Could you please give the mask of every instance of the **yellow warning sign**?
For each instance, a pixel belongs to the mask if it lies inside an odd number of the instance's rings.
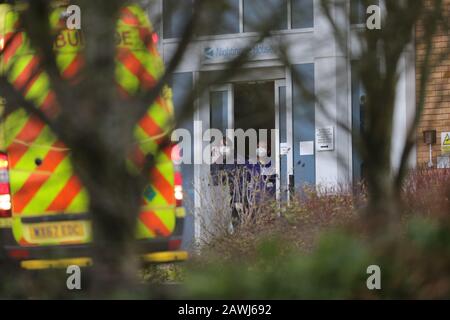
[[[443,145],[450,145],[450,138],[449,134],[447,134],[444,139]]]
[[[442,153],[447,154],[445,153],[450,153],[450,132],[442,132],[441,137],[441,149]]]

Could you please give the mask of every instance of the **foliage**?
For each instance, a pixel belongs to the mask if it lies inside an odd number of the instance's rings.
[[[283,241],[267,240],[258,245],[254,258],[244,260],[225,260],[216,257],[203,264],[191,265],[181,296],[186,298],[253,299],[336,299],[353,298],[357,299],[376,298],[439,298],[450,298],[450,229],[448,224],[443,224],[423,218],[410,220],[405,228],[405,235],[400,237],[401,230],[394,231],[376,239],[365,240],[361,237],[341,230],[325,233],[321,236],[316,249],[310,254],[300,253]],[[369,276],[366,272],[369,265],[378,265],[381,269],[382,289],[373,291],[367,290],[366,281]]]
[[[248,228],[237,229],[233,235],[217,237],[186,265],[184,287],[175,297],[191,298],[274,299],[337,299],[350,298],[361,299],[412,298],[450,298],[450,220],[446,214],[447,200],[444,195],[439,203],[431,204],[430,194],[443,195],[448,178],[448,171],[418,170],[411,172],[403,189],[402,198],[405,204],[401,209],[402,218],[399,223],[386,226],[384,232],[374,234],[368,231],[358,209],[364,207],[366,199],[364,191],[355,194],[352,190],[343,187],[332,192],[306,190],[292,201],[290,206],[283,209],[280,217],[272,210],[273,219],[267,220],[255,230]],[[367,269],[370,265],[380,265],[382,289],[371,291],[366,287]]]
[[[143,268],[140,272],[140,277],[143,283],[177,283],[183,281],[183,269],[180,265],[174,264],[166,264],[158,265],[152,264],[154,265],[149,265]]]

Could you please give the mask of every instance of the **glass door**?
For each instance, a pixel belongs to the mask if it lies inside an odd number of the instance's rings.
[[[275,83],[275,137],[276,146],[275,147],[276,152],[275,156],[277,177],[277,199],[283,201],[287,201],[289,197],[289,182],[288,157],[291,151],[291,147],[289,143],[287,128],[288,118],[286,93],[287,95],[286,86],[286,80],[277,80]]]
[[[232,129],[234,125],[233,122],[233,88],[232,84],[227,84],[225,85],[215,86],[210,89],[210,102],[211,112],[210,110],[211,119],[210,117],[211,122],[210,127],[215,128],[221,130],[225,135],[226,129]]]
[[[229,129],[234,129],[234,116],[233,118],[234,103],[233,84],[225,84],[211,87],[209,94],[210,118],[210,128],[219,130],[222,133],[223,137],[227,137],[229,142],[232,142],[232,135],[226,132]],[[216,147],[224,143],[218,141],[213,141]],[[213,164],[215,159],[211,159]],[[214,151],[212,155],[214,158]]]

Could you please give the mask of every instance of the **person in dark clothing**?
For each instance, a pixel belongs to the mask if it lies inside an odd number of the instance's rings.
[[[232,220],[235,221],[239,218],[238,208],[241,202],[241,195],[238,191],[239,185],[240,185],[236,179],[239,169],[235,158],[232,163],[227,163],[227,159],[230,159],[233,153],[233,149],[228,142],[227,138],[225,136],[220,144],[214,148],[212,154],[213,160],[211,166],[212,185],[226,188],[230,196],[230,206],[232,213]],[[232,225],[235,225],[234,221]]]
[[[270,149],[265,141],[261,141],[258,143],[257,156],[257,166],[256,164],[257,171],[260,175],[264,195],[275,196],[276,192],[276,170],[275,165],[272,160],[271,153]]]

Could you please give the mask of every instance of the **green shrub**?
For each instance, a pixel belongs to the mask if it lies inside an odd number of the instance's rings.
[[[344,230],[323,233],[312,253],[300,253],[292,247],[288,247],[284,241],[274,239],[261,242],[256,249],[257,255],[248,259],[221,259],[216,256],[208,261],[200,264],[192,263],[188,268],[184,288],[180,294],[183,298],[242,299],[340,299],[353,298],[357,299],[378,298],[384,299],[397,298],[450,298],[450,230],[446,222],[415,218],[402,227],[392,229],[387,233],[369,240]],[[372,291],[367,288],[366,283],[368,277],[367,268],[371,265],[380,265],[382,289]]]

